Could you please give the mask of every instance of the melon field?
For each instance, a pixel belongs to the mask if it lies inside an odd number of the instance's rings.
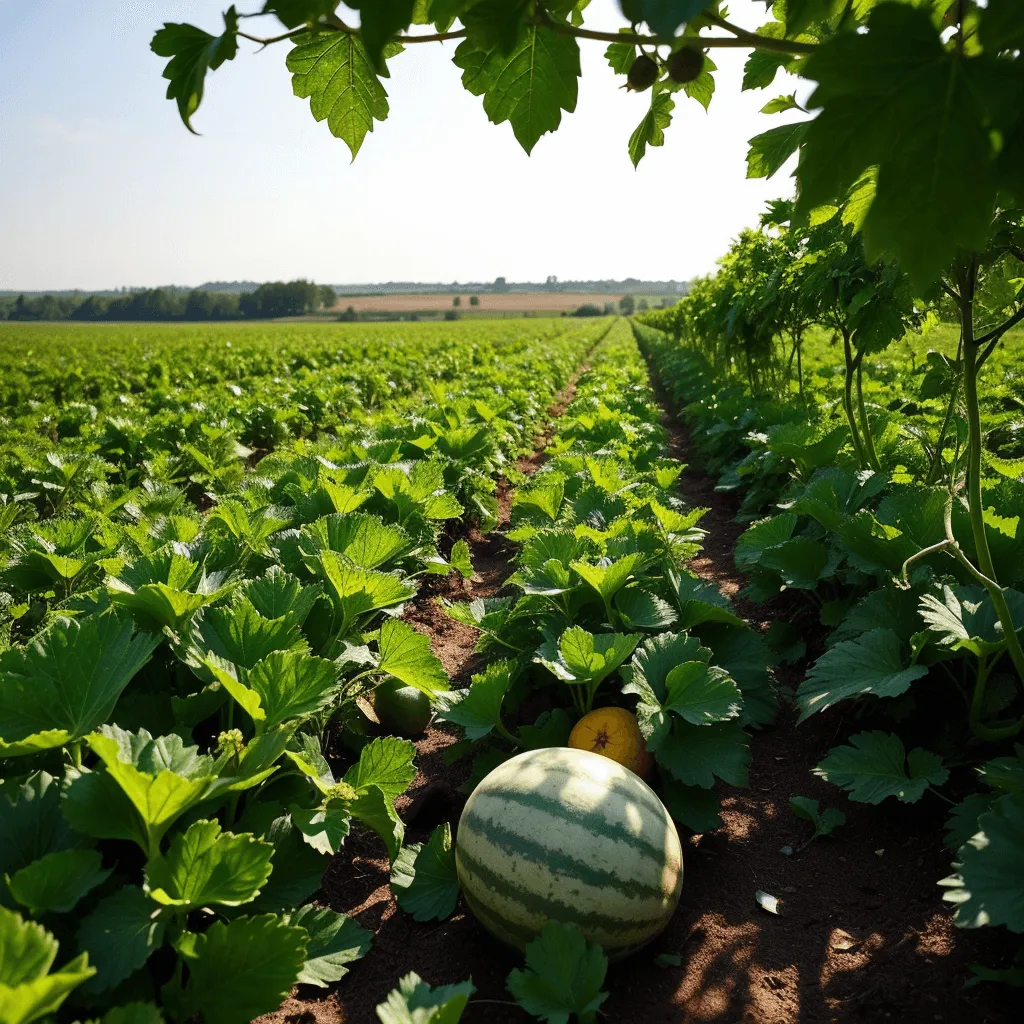
[[[998,335],[980,377],[980,539],[964,494],[971,431],[962,342],[936,315],[847,366],[842,327],[821,314],[795,337],[780,329],[766,349],[738,348],[716,299],[730,288],[733,317],[759,294],[740,268],[726,263],[676,307],[638,317],[406,324],[0,325],[0,1021],[205,1022],[662,1022],[1007,1021],[1024,917],[1024,759],[1018,629],[1024,624],[1024,350],[1014,330]]]

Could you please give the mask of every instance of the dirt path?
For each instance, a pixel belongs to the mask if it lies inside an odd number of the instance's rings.
[[[680,908],[667,931],[645,952],[610,969],[602,1020],[617,1024],[869,1024],[899,1019],[905,1024],[979,1024],[1009,1020],[983,989],[963,993],[968,963],[995,959],[985,947],[986,935],[955,933],[935,882],[948,873],[949,859],[938,839],[945,808],[932,804],[868,807],[851,803],[809,771],[835,741],[842,719],[822,715],[814,726],[797,729],[787,709],[777,725],[754,736],[749,789],[722,787],[724,828],[684,841],[686,876]],[[492,941],[461,905],[448,921],[419,924],[399,911],[388,887],[389,870],[378,839],[357,828],[328,869],[317,901],[349,915],[376,932],[373,949],[333,991],[302,989],[276,1013],[259,1018],[260,1024],[374,1024],[376,1006],[403,975],[414,970],[434,986],[471,977],[478,990],[462,1018],[465,1024],[523,1024],[531,1019],[509,1000],[504,979],[522,958]],[[474,666],[475,631],[451,621],[438,610],[432,598],[466,599],[497,594],[509,572],[513,548],[499,536],[468,535],[477,574],[470,583],[435,580],[407,616],[427,634],[455,681],[467,680]],[[465,798],[455,791],[466,780],[466,766],[445,764],[443,753],[455,736],[435,727],[417,745],[419,775],[399,806],[410,842],[424,841],[439,822],[456,819]],[[711,532],[692,569],[734,598],[745,582],[733,566],[732,549],[739,531],[731,498],[714,492],[713,482],[691,464],[679,483],[687,502],[711,508],[703,523]],[[788,798],[799,793],[842,808],[849,819],[836,838],[816,841],[797,855],[786,856],[781,847],[800,847],[808,828],[788,811]],[[763,608],[737,598],[737,609],[763,630],[777,617],[794,618],[794,606]],[[691,457],[686,432],[666,413],[671,454],[685,462]],[[781,914],[772,917],[754,902],[757,889],[779,897]],[[678,954],[680,967],[656,965],[658,954]],[[539,466],[544,437],[535,456],[519,467],[528,474]],[[510,493],[499,492],[503,521],[508,522]],[[800,675],[789,669],[780,681],[794,686]]]

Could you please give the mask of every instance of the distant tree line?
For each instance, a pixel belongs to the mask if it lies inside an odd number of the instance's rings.
[[[116,321],[211,321],[238,319],[261,319],[309,314],[334,305],[337,296],[330,286],[298,280],[290,282],[267,282],[248,294],[236,294],[195,289],[189,292],[166,288],[148,289],[117,296],[91,295],[56,295],[0,297],[0,319],[19,321],[45,320]]]

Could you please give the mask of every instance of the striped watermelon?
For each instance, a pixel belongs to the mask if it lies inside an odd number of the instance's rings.
[[[501,764],[483,779],[470,796],[460,819],[456,847],[457,872],[466,901],[480,922],[499,939],[521,949],[538,934],[549,920],[576,924],[590,941],[598,942],[611,957],[625,956],[641,947],[664,929],[677,905],[682,884],[682,850],[674,824],[659,798],[639,777],[613,760],[590,751],[559,747],[527,751]]]

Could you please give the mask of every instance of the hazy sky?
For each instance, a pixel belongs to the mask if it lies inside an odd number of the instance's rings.
[[[147,49],[152,33],[164,20],[188,21],[217,31],[226,0],[0,0],[0,288],[25,290],[306,277],[324,282],[516,280],[624,278],[685,279],[711,268],[734,234],[754,221],[765,199],[790,192],[788,169],[769,182],[745,180],[745,140],[783,121],[757,112],[773,96],[792,89],[780,80],[769,90],[740,94],[743,52],[716,50],[717,92],[709,114],[680,94],[665,148],[651,150],[636,172],[627,157],[627,139],[646,111],[648,96],[626,93],[603,59],[604,44],[583,42],[579,103],[558,132],[542,138],[528,159],[506,124],[490,125],[479,99],[465,92],[450,58],[456,44],[415,46],[391,62],[390,117],[367,138],[354,164],[345,145],[309,114],[308,102],[292,96],[283,43],[258,53],[244,40],[237,59],[208,76],[203,104],[192,122],[203,137],[189,135],[165,95],[161,60]],[[592,0],[587,25],[615,29],[621,22],[615,0]],[[764,20],[764,4],[733,0],[732,20],[753,28]],[[258,9],[260,2],[240,0],[239,9]],[[252,31],[274,22],[249,21]]]

